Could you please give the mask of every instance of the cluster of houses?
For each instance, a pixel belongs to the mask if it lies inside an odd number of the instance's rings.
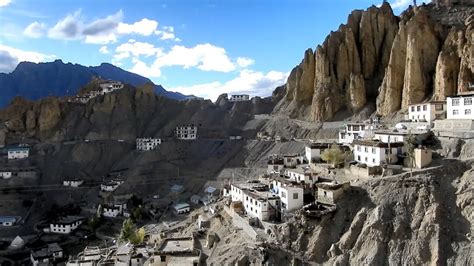
[[[123,88],[124,86],[121,82],[117,81],[109,80],[105,81],[103,81],[99,83],[99,87],[97,90],[93,90],[82,95],[78,95],[72,100],[71,101],[83,103],[86,103],[93,98],[98,97],[96,96],[104,95]]]

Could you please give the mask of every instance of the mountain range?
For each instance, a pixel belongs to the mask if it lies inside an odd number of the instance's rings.
[[[20,95],[26,99],[35,100],[48,96],[60,96],[75,95],[79,89],[91,81],[92,77],[99,77],[103,79],[110,79],[134,86],[141,86],[152,81],[142,76],[127,71],[108,63],[103,63],[98,66],[93,66],[87,67],[79,64],[65,63],[59,59],[53,62],[40,63],[24,62],[19,63],[15,70],[9,74],[0,73],[0,107],[5,107],[15,96]],[[173,99],[181,100],[191,97],[175,92],[170,92],[166,90],[160,85],[154,85],[154,90],[157,95],[161,95]]]

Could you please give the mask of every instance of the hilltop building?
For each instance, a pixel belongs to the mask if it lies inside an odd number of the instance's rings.
[[[474,120],[474,111],[473,104],[474,94],[462,94],[455,96],[447,97],[447,120],[455,119],[459,119]]]
[[[239,94],[235,95],[231,95],[230,99],[228,100],[231,102],[239,102],[248,101],[250,100],[250,96],[247,94]]]
[[[159,138],[137,138],[136,141],[136,149],[142,151],[148,151],[156,149],[157,146],[161,144],[161,139]]]
[[[193,140],[197,139],[197,128],[196,126],[191,124],[191,125],[180,126],[176,127],[175,134],[177,139],[182,140]]]
[[[66,217],[62,217],[50,223],[50,227],[48,228],[50,233],[67,234],[69,234],[75,230],[83,223],[84,219],[83,217],[75,216],[68,216]]]

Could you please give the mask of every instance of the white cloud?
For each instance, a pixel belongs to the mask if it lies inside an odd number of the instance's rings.
[[[218,81],[204,84],[200,84],[189,86],[181,86],[167,89],[171,91],[177,91],[184,94],[192,94],[198,96],[207,98],[215,101],[221,93],[244,93],[256,96],[269,96],[277,86],[283,85],[285,83],[289,73],[275,71],[271,71],[267,73],[249,70],[242,70],[239,75],[235,78],[226,82],[222,83]]]
[[[104,54],[108,54],[109,52],[108,47],[106,46],[101,46],[99,50],[100,53]]]
[[[406,9],[409,5],[413,5],[413,0],[396,0],[390,3],[392,8],[395,9]],[[418,5],[424,3],[428,3],[432,1],[430,0],[424,0],[420,1],[416,1],[418,2]]]
[[[53,39],[70,40],[79,39],[81,34],[82,23],[79,18],[80,14],[80,10],[72,14],[69,14],[65,17],[56,23],[48,32],[48,36]]]
[[[249,66],[254,64],[256,62],[253,59],[244,57],[238,57],[237,60],[237,65],[242,68],[245,68]]]
[[[161,71],[159,67],[155,64],[150,65],[152,66],[147,66],[147,64],[137,58],[133,58],[133,66],[129,71],[149,78],[152,77],[160,77],[161,75]]]
[[[40,23],[35,21],[26,27],[23,32],[25,35],[31,38],[39,38],[43,36],[46,32],[46,26],[44,23]]]
[[[11,0],[0,0],[0,7],[4,7],[10,4],[11,2]]]
[[[176,37],[174,31],[174,27],[170,26],[164,26],[163,25],[162,30],[157,30],[153,33],[155,33],[155,35],[160,36],[160,39],[163,40],[173,40],[180,43],[181,39]]]
[[[56,57],[53,55],[48,55],[32,51],[27,51],[3,45],[0,44],[0,72],[9,72],[13,71],[16,66],[19,62],[26,61],[37,63],[45,61],[54,59]]]
[[[143,42],[138,42],[132,39],[125,43],[124,43],[119,46],[115,49],[116,53],[117,54],[113,57],[117,60],[119,60],[127,58],[131,56],[138,57],[142,55],[147,57],[155,55],[155,56],[159,56],[163,53],[161,48],[157,48],[153,45],[149,43]]]
[[[156,31],[158,24],[158,22],[154,20],[146,19],[148,18],[143,18],[143,19],[139,21],[132,24],[121,23],[120,22],[116,31],[120,34],[131,34],[133,33],[145,36],[148,36],[152,34]]]
[[[235,66],[227,55],[225,49],[206,43],[208,44],[199,44],[190,48],[178,45],[173,46],[171,50],[156,59],[155,63],[158,67],[171,66],[181,66],[186,69],[188,68],[195,67],[201,70],[206,71],[229,72],[235,70]]]

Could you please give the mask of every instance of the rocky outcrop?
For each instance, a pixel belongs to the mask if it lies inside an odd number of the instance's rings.
[[[306,50],[302,63],[292,70],[285,86],[285,93],[275,109],[275,113],[288,115],[294,118],[312,121],[324,121],[332,119],[339,111],[346,115],[356,115],[367,106],[374,106],[378,114],[385,116],[401,110],[405,111],[409,104],[418,103],[429,99],[442,100],[446,97],[467,90],[474,77],[473,72],[474,57],[473,36],[474,7],[458,6],[454,9],[447,7],[437,8],[432,4],[410,8],[398,17],[394,15],[388,3],[384,3],[380,8],[372,7],[364,11],[357,10],[351,13],[346,24],[340,26],[338,30],[330,33],[323,43],[314,50]],[[314,79],[313,86],[307,85]]]

